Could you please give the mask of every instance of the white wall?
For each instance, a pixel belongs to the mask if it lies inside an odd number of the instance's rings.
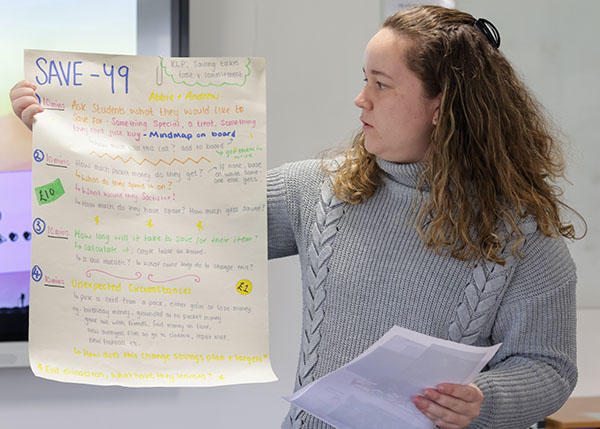
[[[362,85],[362,48],[380,24],[379,0],[337,0],[292,2],[288,0],[191,0],[191,56],[226,55],[267,57],[268,77],[268,105],[269,167],[288,161],[311,157],[321,150],[346,140],[358,123],[358,111],[351,102]],[[272,363],[280,381],[274,383],[214,388],[177,388],[133,389],[62,384],[34,378],[28,369],[0,369],[0,427],[80,429],[113,428],[162,428],[182,427],[215,428],[277,428],[288,407],[280,397],[291,392],[299,345],[301,297],[298,266],[295,257],[270,262],[270,316]],[[568,13],[559,1],[504,1],[458,0],[456,6],[489,18],[501,31],[504,50],[519,66],[543,101],[555,109],[565,105],[587,106],[586,102],[600,99],[593,86],[553,96],[556,85],[570,85],[588,75],[578,68],[556,71],[556,65],[540,66],[552,60],[557,46],[552,29],[560,26],[560,36],[571,34],[591,49],[597,37],[562,28],[568,23],[594,28],[600,5],[591,1],[576,2],[594,10],[577,14]],[[595,329],[600,321],[600,311],[579,310],[579,359],[581,377],[577,392],[581,395],[600,394],[598,366],[595,362],[600,350]],[[573,119],[568,128],[574,140],[586,137],[579,132],[590,132],[590,128],[582,123],[588,116],[574,118],[568,113],[561,120]],[[536,59],[531,39],[540,36],[545,48],[543,57]],[[584,64],[584,58],[577,58],[577,64]]]

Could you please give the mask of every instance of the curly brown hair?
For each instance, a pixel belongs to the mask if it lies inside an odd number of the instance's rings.
[[[506,256],[500,253],[508,238],[500,233],[502,224],[508,225],[514,236],[513,254],[521,256],[517,249],[524,236],[518,221],[528,215],[534,218],[541,233],[547,236],[577,238],[573,224],[561,221],[560,208],[567,208],[579,215],[561,200],[562,191],[557,182],[564,177],[565,164],[558,133],[541,106],[518,77],[508,61],[474,25],[476,19],[468,13],[436,6],[416,6],[394,14],[385,21],[382,28],[388,28],[413,41],[406,53],[406,66],[422,80],[426,96],[432,99],[442,93],[439,116],[424,163],[425,167],[419,188],[421,200],[415,202],[414,221],[415,227],[427,246],[439,252],[448,248],[452,257],[464,260],[483,258],[503,264]],[[375,156],[367,152],[364,146],[364,133],[357,133],[339,166],[334,171],[334,190],[339,199],[352,204],[360,203],[374,194],[380,183],[380,172]],[[431,192],[422,193],[425,185]]]

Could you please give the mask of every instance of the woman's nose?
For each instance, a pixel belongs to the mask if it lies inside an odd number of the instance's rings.
[[[354,100],[355,105],[360,108],[365,110],[369,110],[372,106],[372,104],[368,99],[365,93],[365,88],[363,88],[359,93]]]

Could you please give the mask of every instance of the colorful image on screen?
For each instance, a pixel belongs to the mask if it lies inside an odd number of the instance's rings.
[[[27,336],[27,322],[29,303],[29,276],[32,232],[31,227],[31,171],[19,171],[17,172],[0,172],[0,338],[4,341],[14,341],[21,340]]]

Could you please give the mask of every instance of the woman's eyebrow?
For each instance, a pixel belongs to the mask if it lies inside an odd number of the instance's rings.
[[[378,76],[383,76],[388,78],[389,79],[393,80],[393,78],[389,75],[384,72],[376,70],[369,70],[369,73]],[[367,72],[364,67],[362,70],[364,74],[367,74]]]

